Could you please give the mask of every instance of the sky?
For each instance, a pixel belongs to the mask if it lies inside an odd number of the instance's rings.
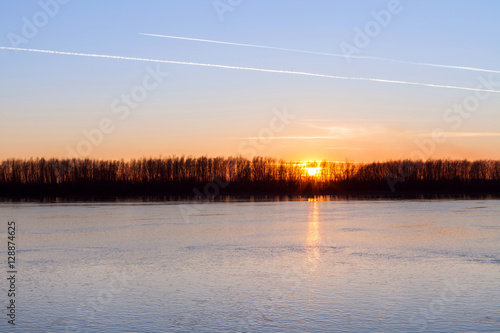
[[[0,17],[0,159],[37,157],[119,159],[168,156],[267,156],[296,161],[320,160],[369,162],[405,158],[500,159],[500,45],[496,36],[500,30],[500,1],[426,0],[355,1],[243,0],[102,1],[52,0],[30,1],[2,0]]]

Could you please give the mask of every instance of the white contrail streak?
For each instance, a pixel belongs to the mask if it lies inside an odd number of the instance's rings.
[[[500,71],[480,68],[460,66],[447,65],[428,63],[408,61],[388,58],[368,56],[347,55],[341,54],[318,52],[304,50],[284,48],[268,46],[249,44],[228,42],[212,40],[202,39],[155,34],[139,33],[141,35],[174,39],[220,44],[256,48],[268,49],[292,52],[320,55],[335,57],[350,58],[369,60],[373,60],[400,63],[421,66],[445,68],[463,70],[484,72],[500,74]]]
[[[422,86],[471,91],[477,91],[495,93],[500,93],[500,90],[492,90],[455,86],[443,85],[427,83],[411,82],[374,78],[348,77],[322,74],[303,72],[282,70],[266,69],[248,67],[230,66],[226,65],[212,64],[189,62],[166,60],[151,59],[108,55],[93,54],[68,52],[48,50],[32,49],[9,47],[0,47],[0,49],[9,50],[32,52],[65,55],[87,57],[127,60],[158,63],[167,63],[171,64],[195,66],[218,68],[251,71],[274,73],[298,75],[316,77],[344,80],[351,80],[366,81],[387,83]]]

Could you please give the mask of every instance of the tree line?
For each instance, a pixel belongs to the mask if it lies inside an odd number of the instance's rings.
[[[293,194],[306,192],[329,193],[376,191],[390,191],[443,192],[449,191],[491,193],[500,192],[500,161],[490,160],[430,160],[424,161],[402,160],[369,163],[337,162],[291,162],[268,157],[256,157],[249,159],[242,157],[174,157],[162,158],[145,158],[128,160],[64,159],[8,159],[0,162],[0,195],[50,195],[107,194],[118,195],[167,194],[193,194],[193,189],[215,181],[224,185],[222,193],[274,193]],[[316,175],[311,175],[307,172],[308,168],[318,168]]]

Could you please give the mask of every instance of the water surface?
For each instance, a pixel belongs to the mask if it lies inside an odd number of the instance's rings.
[[[500,332],[500,200],[327,200],[303,199],[286,201],[265,201],[233,200],[200,204],[191,201],[91,203],[0,203],[1,215],[5,226],[1,232],[2,242],[6,242],[6,220],[15,220],[18,225],[18,283],[16,332],[351,332],[464,332]],[[7,327],[4,314],[0,327]]]

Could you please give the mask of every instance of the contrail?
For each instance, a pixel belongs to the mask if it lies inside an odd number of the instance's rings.
[[[391,62],[414,65],[420,66],[435,67],[454,69],[462,70],[483,72],[500,74],[500,71],[480,68],[448,65],[428,63],[408,61],[388,58],[368,56],[347,55],[341,54],[318,52],[304,50],[284,48],[251,44],[237,43],[193,38],[164,35],[155,34],[139,33],[141,35],[174,39],[194,41],[210,43],[238,46],[256,48],[268,49],[292,52],[328,56],[334,57],[351,58],[369,60],[373,60]]]
[[[374,78],[348,77],[322,74],[305,72],[281,70],[246,67],[232,66],[216,64],[199,63],[168,60],[163,60],[142,58],[106,55],[69,52],[48,50],[32,49],[9,47],[0,47],[0,49],[9,50],[32,52],[65,55],[87,57],[127,60],[158,63],[164,63],[182,65],[207,67],[251,71],[274,73],[297,75],[335,79],[342,80],[351,80],[366,81],[387,83],[422,86],[471,91],[477,91],[495,93],[500,93],[500,90],[493,90],[455,86],[443,85],[427,83],[412,82]]]

